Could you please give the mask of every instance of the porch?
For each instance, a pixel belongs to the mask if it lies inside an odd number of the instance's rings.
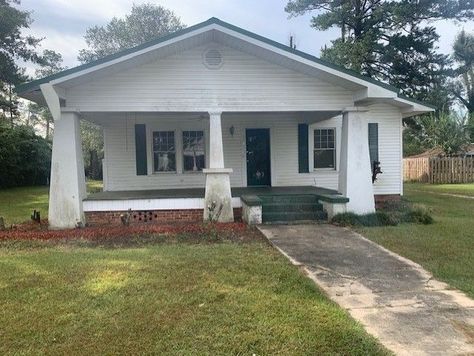
[[[115,191],[105,191],[89,194],[84,201],[109,201],[143,199],[151,200],[155,199],[200,198],[205,198],[205,188],[186,188],[184,189],[165,189],[143,190]],[[310,186],[291,186],[277,187],[263,186],[261,187],[231,187],[231,193],[233,198],[240,198],[246,195],[266,196],[271,195],[314,195],[318,196],[327,195],[342,196],[335,190],[320,187]]]
[[[374,207],[373,189],[371,184],[368,145],[359,146],[356,137],[367,142],[367,119],[358,108],[341,111],[267,112],[151,113],[89,113],[63,112],[54,133],[64,141],[53,152],[53,168],[59,161],[63,162],[52,174],[52,187],[58,183],[63,188],[69,185],[71,191],[79,189],[73,197],[80,197],[74,203],[78,216],[75,220],[90,223],[120,221],[120,216],[132,210],[137,220],[184,221],[215,220],[221,222],[234,221],[234,216],[255,224],[267,221],[324,220],[338,212],[348,210],[362,212],[372,211]],[[78,128],[79,118],[91,121],[103,127],[104,135],[104,192],[86,197],[81,173],[83,169]],[[50,201],[51,225],[68,223],[72,225],[69,213],[66,220],[62,194],[55,194]],[[349,199],[343,202],[333,200],[337,190]],[[64,147],[72,148],[70,153]]]
[[[131,222],[158,222],[174,220],[185,221],[200,221],[206,208],[204,188],[188,188],[184,189],[111,191],[98,192],[90,194],[83,202],[83,207],[89,223],[120,223],[120,216],[131,211]],[[334,215],[334,209],[344,210],[348,199],[334,190],[312,186],[298,186],[268,187],[237,187],[231,188],[231,205],[237,219],[241,218],[251,224],[275,221],[316,220],[326,220]]]

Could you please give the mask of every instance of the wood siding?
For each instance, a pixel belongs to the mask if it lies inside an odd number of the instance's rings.
[[[161,111],[190,112],[206,112],[210,109],[218,107],[224,111],[269,111],[336,110],[353,105],[352,92],[343,88],[269,62],[249,54],[217,44],[211,44],[193,49],[102,78],[99,77],[93,80],[66,90],[67,106],[79,109],[82,112],[94,111],[131,112]],[[208,69],[203,63],[203,54],[206,49],[212,47],[218,48],[222,52],[224,63],[219,70]]]
[[[298,173],[298,121],[292,113],[234,113],[223,115],[223,134],[225,167],[234,169],[231,175],[231,186],[236,187],[246,186],[245,135],[245,128],[269,128],[271,149],[271,175],[273,186],[292,186],[315,185],[331,189],[338,189],[338,170],[314,170],[309,173]],[[105,190],[126,190],[204,187],[206,177],[201,173],[152,173],[151,138],[148,145],[149,168],[147,176],[137,176],[135,166],[134,123],[146,123],[148,136],[154,130],[178,130],[188,130],[201,129],[205,131],[207,146],[209,141],[206,134],[208,129],[208,119],[202,118],[194,114],[167,115],[139,114],[122,114],[115,115],[104,128],[105,138],[105,161],[107,176]],[[379,123],[379,157],[383,174],[379,175],[374,187],[375,194],[402,194],[401,169],[401,115],[397,109],[388,105],[371,106],[369,121]],[[337,117],[310,125],[310,137],[315,127],[331,127],[336,129],[337,151],[337,168],[339,164],[341,127],[341,118]],[[230,134],[230,126],[234,126],[234,136]]]

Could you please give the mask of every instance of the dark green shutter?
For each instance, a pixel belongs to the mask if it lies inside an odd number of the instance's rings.
[[[369,149],[371,165],[375,161],[379,161],[378,142],[378,123],[369,123],[368,126],[368,131]]]
[[[136,175],[147,175],[147,166],[146,133],[146,124],[135,124],[135,138],[136,160]]]
[[[309,158],[308,135],[308,124],[298,124],[298,161],[299,173],[309,173]]]

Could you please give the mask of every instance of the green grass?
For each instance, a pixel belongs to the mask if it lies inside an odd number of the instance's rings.
[[[299,355],[306,354],[329,354],[362,355],[389,354],[386,350],[344,311],[328,300],[309,279],[270,246],[262,242],[205,244],[169,243],[119,247],[94,247],[84,242],[7,242],[0,243],[0,326],[0,354],[224,354],[258,355],[271,354]]]
[[[49,187],[45,186],[36,186],[34,187],[20,187],[0,190],[0,216],[4,218],[7,225],[21,223],[29,220],[33,210],[39,210],[42,218],[47,218],[49,194]],[[87,181],[87,188],[88,192],[94,192],[102,190],[102,181]]]
[[[420,264],[425,268],[433,273],[435,277],[448,283],[452,286],[466,292],[470,297],[474,297],[474,199],[461,198],[425,192],[419,190],[445,192],[454,190],[467,192],[472,190],[473,185],[462,187],[456,186],[452,188],[447,186],[423,186],[419,184],[405,184],[405,198],[416,204],[423,204],[431,210],[435,221],[432,225],[402,224],[398,226],[362,228],[358,229],[363,235],[391,250]]]
[[[461,195],[474,196],[474,183],[468,184],[431,184],[413,183],[409,183],[408,186],[410,191],[419,190],[435,193],[441,193],[454,194]]]

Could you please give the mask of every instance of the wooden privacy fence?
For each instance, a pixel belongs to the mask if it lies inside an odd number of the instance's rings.
[[[456,157],[436,158],[422,157],[420,158],[406,158],[403,160],[404,166],[404,181],[415,181],[435,184],[454,183],[470,183],[474,182],[474,157]]]

